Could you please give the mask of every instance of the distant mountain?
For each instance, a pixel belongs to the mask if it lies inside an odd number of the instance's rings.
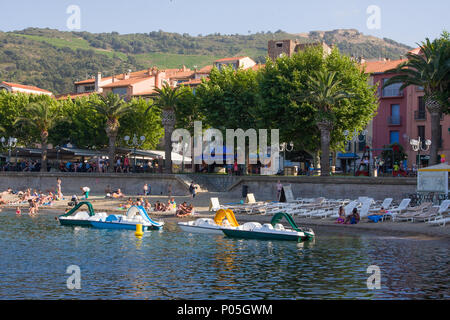
[[[105,75],[122,73],[130,69],[135,70],[144,69],[154,65],[163,68],[175,68],[184,65],[189,68],[200,68],[220,58],[235,56],[249,56],[258,62],[264,63],[267,52],[267,41],[274,39],[296,39],[302,42],[322,41],[336,46],[346,55],[363,56],[367,59],[377,59],[383,57],[397,59],[413,48],[389,39],[382,39],[365,35],[353,29],[341,29],[330,31],[313,31],[308,33],[290,34],[282,31],[241,35],[237,34],[229,35],[214,34],[193,36],[186,34],[171,33],[160,31],[145,33],[120,35],[116,32],[95,34],[87,32],[66,32],[50,29],[29,28],[21,31],[0,32],[0,81],[5,80],[38,86],[58,94],[73,91],[73,81],[85,79],[100,71]]]

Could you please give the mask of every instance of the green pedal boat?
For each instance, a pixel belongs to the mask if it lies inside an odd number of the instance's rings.
[[[257,222],[248,222],[236,227],[222,227],[220,228],[225,235],[232,238],[254,239],[267,240],[280,240],[295,241],[299,242],[313,239],[315,235],[312,229],[298,227],[290,215],[284,212],[278,212],[273,217],[270,223],[261,224]],[[284,218],[285,218],[293,229],[286,228],[279,222]]]

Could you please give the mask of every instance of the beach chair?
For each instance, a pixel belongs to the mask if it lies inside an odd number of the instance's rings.
[[[441,216],[437,216],[432,219],[431,219],[428,221],[426,223],[432,226],[436,226],[440,225],[444,226],[447,224],[445,223],[450,223],[450,216],[446,215],[439,215]]]
[[[210,198],[209,212],[210,211],[216,211],[222,208],[222,207],[219,202],[219,199],[216,197],[212,198]]]
[[[423,202],[418,206],[407,209],[404,213],[400,213],[396,215],[393,217],[393,221],[397,220],[400,221],[407,221],[414,217],[419,215],[423,213],[430,208],[431,208],[432,204],[431,202]]]
[[[434,217],[438,216],[440,207],[432,207],[425,211],[406,219],[409,220],[411,220],[413,222],[429,220]]]
[[[388,210],[391,204],[392,204],[393,198],[385,198],[382,203],[380,207],[371,208],[369,211],[372,212],[376,212],[381,210],[381,206],[382,207],[386,210]]]
[[[371,198],[367,199],[366,199],[361,208],[360,211],[359,216],[360,214],[360,218],[367,217],[369,213],[370,207],[372,204],[373,199],[369,199]]]
[[[385,214],[383,220],[389,217],[393,219],[394,220],[396,215],[400,214],[406,211],[411,201],[411,199],[409,198],[404,198],[400,203],[398,207],[393,208],[389,210],[387,214]]]

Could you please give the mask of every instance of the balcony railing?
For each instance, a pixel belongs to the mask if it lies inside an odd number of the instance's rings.
[[[426,120],[427,116],[427,114],[425,110],[418,110],[414,111],[414,119],[417,120]]]
[[[401,116],[389,116],[388,119],[388,125],[401,125]]]

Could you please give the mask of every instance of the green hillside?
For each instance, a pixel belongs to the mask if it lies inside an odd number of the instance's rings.
[[[163,68],[176,68],[184,65],[189,68],[200,68],[220,58],[234,56],[249,56],[258,62],[264,63],[267,52],[267,42],[272,39],[296,39],[302,42],[320,41],[336,45],[343,53],[373,59],[383,57],[397,59],[412,48],[389,39],[382,39],[364,35],[355,30],[314,31],[302,34],[289,34],[282,31],[241,35],[227,35],[215,34],[194,36],[158,31],[148,33],[120,35],[116,32],[95,34],[86,32],[65,32],[49,29],[30,28],[21,31],[9,32],[0,32],[0,81],[4,80],[33,85],[50,90],[56,94],[73,91],[73,81],[85,79],[100,71],[106,76],[123,72],[129,69],[134,70],[144,69],[154,65]]]

